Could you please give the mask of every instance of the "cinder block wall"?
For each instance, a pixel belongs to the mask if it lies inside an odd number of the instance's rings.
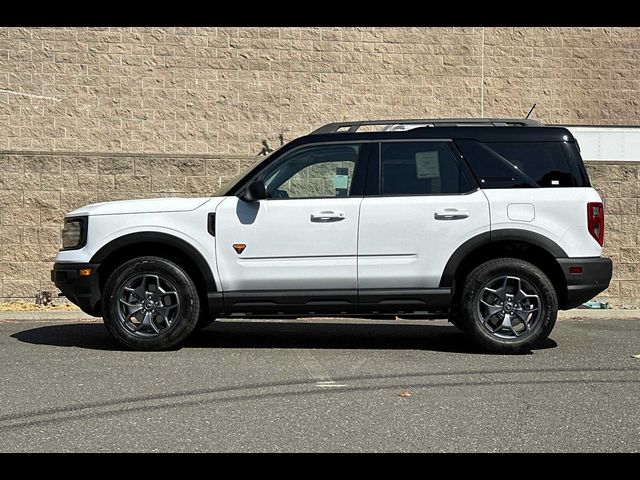
[[[587,162],[587,169],[591,180],[594,186],[603,198],[605,203],[605,235],[604,254],[612,258],[614,265],[613,277],[610,286],[601,296],[608,297],[608,301],[614,304],[640,305],[640,162]]]
[[[524,116],[534,102],[538,104],[532,117],[548,123],[640,125],[640,28],[0,28],[0,297],[33,297],[36,290],[52,288],[47,275],[60,242],[59,231],[64,212],[91,202],[153,196],[206,195],[259,156],[265,142],[271,148],[333,120],[396,117]],[[616,302],[640,302],[638,203],[638,163],[589,163],[591,178],[607,202],[606,252],[615,259],[615,278],[607,294]]]

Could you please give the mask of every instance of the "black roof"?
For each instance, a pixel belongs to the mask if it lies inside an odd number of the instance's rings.
[[[396,119],[378,120],[350,121],[336,122],[327,124],[312,132],[312,134],[338,133],[341,132],[355,132],[363,126],[385,126],[389,127],[405,125],[423,125],[431,127],[482,126],[543,126],[543,124],[535,120],[523,119],[481,118],[441,118],[439,119]]]
[[[531,142],[542,141],[575,141],[574,137],[568,129],[560,126],[546,125],[536,121],[520,119],[413,119],[409,120],[393,120],[347,121],[328,124],[292,142],[298,144],[315,142],[405,139],[471,139],[487,142],[527,141]],[[405,130],[365,131],[358,131],[362,126],[375,125],[385,125],[389,127],[414,124],[427,125]]]

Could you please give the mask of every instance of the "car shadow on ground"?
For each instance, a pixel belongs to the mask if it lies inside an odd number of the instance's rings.
[[[457,353],[484,354],[488,353],[478,347],[462,332],[452,325],[415,324],[329,323],[235,322],[217,322],[204,330],[194,333],[181,348],[262,348],[355,349],[426,350]],[[10,336],[22,342],[33,344],[103,350],[125,350],[110,335],[102,323],[69,323],[71,324],[49,325],[21,331]],[[557,347],[556,341],[547,338],[536,350]]]

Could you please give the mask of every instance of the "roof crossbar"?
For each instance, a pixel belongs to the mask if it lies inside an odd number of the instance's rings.
[[[479,119],[467,118],[444,118],[440,119],[417,119],[383,120],[351,121],[336,122],[327,124],[315,130],[310,134],[347,133],[352,133],[357,132],[360,127],[365,126],[406,125],[416,124],[431,127],[479,126],[545,126],[536,120],[524,119],[477,118]]]

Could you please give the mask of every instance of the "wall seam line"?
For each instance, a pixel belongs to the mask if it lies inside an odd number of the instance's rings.
[[[481,27],[481,115],[480,113],[481,118],[484,118],[484,57],[485,35],[485,27]]]

